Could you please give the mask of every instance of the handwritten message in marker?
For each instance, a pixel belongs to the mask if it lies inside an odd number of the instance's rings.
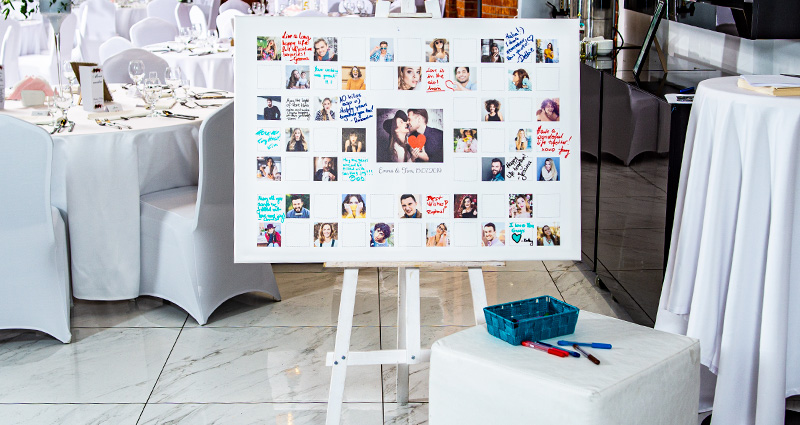
[[[368,158],[349,158],[345,157],[341,159],[341,173],[345,181],[361,182],[366,181],[368,177],[373,175],[373,170],[368,167]]]
[[[309,61],[312,50],[311,43],[311,37],[300,32],[295,34],[284,32],[282,38],[282,44],[281,48],[283,58],[296,64],[302,61]]]
[[[282,206],[285,198],[281,195],[258,195],[257,202],[257,211],[258,221],[271,222],[275,222],[277,221],[284,222],[285,218],[285,213]]]
[[[531,223],[513,223],[509,223],[508,229],[510,234],[510,241],[506,241],[512,245],[521,245],[534,246],[536,243],[536,226]]]
[[[340,81],[338,67],[320,66],[314,65],[312,72],[312,76],[319,85],[313,85],[316,87],[338,88]]]
[[[445,215],[446,209],[450,202],[450,200],[441,195],[430,195],[426,197],[425,206],[426,204],[426,211],[429,216],[441,216]]]
[[[524,154],[521,155],[513,157],[506,162],[506,180],[520,180],[524,181],[529,179],[527,173],[533,161]],[[535,181],[535,176],[533,178]]]
[[[259,129],[255,134],[259,151],[269,151],[273,150],[278,149],[280,142],[281,137],[281,133],[279,129]]]
[[[514,62],[521,63],[526,61],[535,52],[535,40],[533,35],[525,36],[525,29],[522,27],[517,27],[505,34],[506,53],[506,60],[509,62]]]
[[[429,67],[425,69],[423,78],[426,83],[426,92],[443,92],[449,90],[453,91],[454,84],[453,82],[445,79],[445,68],[440,68]]]
[[[311,107],[309,98],[289,98],[286,100],[285,115],[286,119],[291,120],[309,120],[311,116]]]
[[[566,137],[563,132],[559,132],[555,129],[550,129],[539,126],[537,129],[537,134],[536,145],[544,152],[549,152],[568,159],[570,152],[569,145],[572,139],[572,136]]]
[[[373,117],[374,115],[374,106],[368,104],[362,99],[362,95],[358,93],[341,95],[339,99],[340,105],[340,110],[339,115],[341,120],[345,121],[358,122],[364,121]]]

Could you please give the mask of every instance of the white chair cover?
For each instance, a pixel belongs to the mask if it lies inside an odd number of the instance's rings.
[[[130,30],[131,42],[135,47],[141,47],[157,43],[176,40],[175,39],[178,34],[176,27],[170,25],[165,21],[159,18],[149,17],[133,25]]]
[[[160,18],[178,28],[178,25],[175,16],[175,9],[178,3],[177,0],[152,0],[147,5],[147,16]]]
[[[221,4],[219,8],[220,14],[227,10],[234,9],[239,11],[245,14],[249,14],[249,5],[242,0],[227,0],[225,3]]]
[[[48,133],[32,124],[4,115],[0,115],[0,126],[4,136],[0,139],[0,202],[3,206],[0,210],[0,304],[0,329],[32,329],[48,333],[64,343],[70,342],[70,293],[65,224],[58,209],[51,205],[50,188],[53,143]]]
[[[220,10],[220,0],[194,0],[193,4],[201,9],[204,14],[206,18],[206,27],[210,29],[216,28],[216,19],[219,14]]]
[[[57,62],[54,37],[50,37],[48,44],[48,52],[44,54],[32,55],[27,55],[19,57],[19,73],[21,79],[27,76],[40,75],[47,79],[52,85],[57,82],[57,75],[59,65]],[[72,50],[74,45],[77,22],[77,16],[74,14],[69,14],[64,20],[61,25],[61,57],[62,61],[69,61],[72,57]]]
[[[124,37],[118,36],[114,36],[100,45],[99,50],[99,63],[102,64],[110,57],[123,51],[134,47],[132,43]]]
[[[208,30],[208,23],[205,15],[201,8],[193,4],[189,11],[189,15],[192,26],[199,25],[204,33]]]
[[[329,13],[332,12],[338,12],[339,10],[340,1],[331,1],[329,4]]]
[[[128,71],[128,66],[131,60],[142,60],[145,66],[145,75],[152,71],[157,72],[159,79],[163,82],[165,81],[164,76],[165,70],[168,64],[165,60],[148,51],[137,48],[130,48],[110,57],[104,62],[103,67],[104,78],[107,83],[132,83]]]
[[[0,20],[0,64],[4,65],[5,75],[5,85],[7,88],[12,86],[21,79],[19,65],[19,54],[21,47],[21,42],[19,37],[20,29],[20,25],[18,21],[14,19],[9,19],[5,20]]]
[[[190,14],[191,4],[185,3],[177,3],[174,9],[174,18],[177,23],[178,28],[191,27],[192,23],[191,21]]]
[[[80,50],[82,60],[87,62],[99,63],[99,48],[101,44],[110,38],[116,36],[116,7],[108,0],[88,0],[81,8],[79,28],[79,33],[78,46]]]
[[[237,9],[229,9],[220,13],[216,20],[216,24],[220,38],[229,38],[233,37],[234,23],[234,17],[238,15],[243,15],[245,14]]]
[[[214,310],[225,301],[237,295],[253,291],[264,292],[279,300],[280,295],[270,264],[234,264],[233,259],[233,137],[233,102],[229,102],[204,121],[200,128],[199,150],[200,154],[199,186],[188,186],[152,193],[141,197],[141,294],[155,296],[173,302],[188,312],[202,326]]]

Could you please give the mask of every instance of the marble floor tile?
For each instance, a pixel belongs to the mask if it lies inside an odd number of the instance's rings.
[[[294,326],[333,326],[337,324],[343,277],[342,273],[275,273],[277,283],[281,292],[282,300],[277,302],[264,295],[252,293],[238,296],[224,303],[212,314],[206,327]],[[376,269],[360,270],[356,297],[354,326],[378,326],[378,279]],[[187,327],[198,327],[197,321],[187,320]]]
[[[658,229],[646,229],[602,230],[598,243],[598,258],[608,270],[627,270],[658,269],[663,266],[664,240],[664,228]]]
[[[284,425],[317,425],[324,424],[326,420],[327,403],[243,403],[221,404],[154,404],[150,403],[145,408],[138,425],[261,425],[265,424]],[[341,425],[379,425],[383,423],[383,411],[381,403],[343,403]]]
[[[73,328],[73,343],[65,344],[40,334],[23,332],[16,335],[0,334],[0,403],[145,403],[181,330],[169,328]]]
[[[75,299],[71,314],[71,327],[182,327],[189,315],[178,306],[157,298],[145,296],[141,296],[133,300],[115,301],[89,301]]]
[[[619,283],[638,301],[642,309],[654,320],[658,310],[658,303],[660,298],[663,280],[663,272],[660,268],[655,270],[636,270],[632,271],[620,270],[609,270],[609,273],[614,276]]]
[[[473,326],[475,322],[468,272],[420,272],[420,306],[421,324],[427,326]],[[483,273],[488,305],[496,304],[545,295],[550,295],[562,299],[548,272],[544,271],[529,271],[525,272],[507,272]],[[397,278],[396,273],[381,277],[380,311],[382,326],[397,326]]]
[[[0,404],[0,423],[7,425],[60,425],[69,424],[92,425],[104,425],[108,424],[121,425],[136,425],[145,404]]]
[[[293,402],[326,402],[328,397],[332,369],[325,365],[326,352],[333,351],[336,327],[284,327],[218,328],[202,327],[183,330],[153,391],[150,402],[159,403],[182,403]],[[348,367],[344,401],[361,402],[381,402],[380,366],[372,365]],[[351,351],[379,350],[379,330],[375,327],[354,327],[352,335]]]
[[[603,231],[610,229],[627,229],[646,228],[659,229],[663,234],[666,223],[666,193],[662,196],[649,197],[633,196],[622,198],[605,198],[601,199],[599,222],[599,228]]]
[[[609,170],[605,164],[603,164],[600,184],[601,186],[600,194],[601,198],[622,198],[630,196],[645,196],[649,197],[658,196],[664,196],[665,191],[652,183],[633,170],[625,169],[621,169]]]
[[[422,363],[409,366],[409,402],[428,402],[429,398],[428,388],[429,370],[429,363]],[[470,328],[470,326],[438,326],[434,327],[424,326],[421,330],[420,340],[422,349],[430,349],[435,341],[450,335]],[[384,365],[382,370],[384,398],[385,402],[396,402],[397,395],[396,391],[397,385],[397,369],[395,365]],[[381,349],[395,349],[397,345],[397,327],[382,327],[381,332]]]
[[[591,271],[592,267],[591,263],[586,255],[582,255],[582,261],[544,261],[544,265],[554,280],[560,273],[575,271]]]
[[[612,299],[612,295],[608,292],[601,290],[593,284],[594,274],[590,272],[582,272],[564,272],[554,279],[556,285],[563,296],[564,301],[580,309],[628,321],[632,321],[630,317],[621,306]]]
[[[318,273],[322,272],[327,273],[333,273],[342,274],[342,268],[332,267],[324,267],[323,263],[276,263],[271,265],[274,273]]]
[[[384,421],[384,425],[428,425],[428,403],[409,403],[404,406],[394,403],[384,403],[384,412],[385,416]]]

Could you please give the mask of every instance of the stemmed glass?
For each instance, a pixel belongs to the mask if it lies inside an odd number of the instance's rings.
[[[210,47],[212,52],[216,51],[219,38],[218,31],[215,29],[209,29],[206,34],[206,40]],[[253,3],[256,4],[261,4],[259,3]]]
[[[71,87],[68,85],[62,85],[54,87],[54,103],[57,108],[61,111],[61,122],[65,125],[69,122],[67,114],[68,109],[72,106],[73,102]]]
[[[162,89],[161,81],[156,77],[154,78],[148,78],[144,83],[144,89],[143,98],[146,103],[151,111],[148,117],[155,117],[159,115],[157,112],[155,105],[160,98],[161,97]]]
[[[343,0],[343,3],[342,3],[347,15],[351,15],[356,6],[354,0]]]
[[[140,95],[139,85],[144,78],[145,72],[145,67],[143,61],[139,60],[133,60],[129,62],[128,72],[131,79],[134,83],[137,92],[133,95]]]
[[[76,84],[77,80],[75,73],[69,61],[63,61],[62,66],[63,75],[71,86]]]
[[[253,3],[252,3],[251,7],[253,14],[258,15],[263,15],[265,12],[265,5],[259,2],[255,2]]]
[[[190,42],[192,38],[192,29],[189,27],[181,27],[179,31],[178,40],[184,44],[184,48],[187,47]]]
[[[179,100],[177,91],[180,86],[182,81],[182,77],[180,68],[176,66],[174,67],[168,66],[165,70],[165,81],[167,85],[171,88],[173,97],[176,101]]]
[[[201,25],[199,24],[193,24],[191,28],[192,35],[196,42],[202,47],[206,35]]]
[[[55,91],[54,94],[46,97],[45,102],[49,113],[52,118],[51,125],[55,128],[57,124],[56,115],[57,110],[58,112],[58,107],[56,106],[55,97]]]

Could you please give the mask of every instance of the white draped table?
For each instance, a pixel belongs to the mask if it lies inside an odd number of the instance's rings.
[[[162,117],[141,117],[119,122],[132,126],[132,131],[98,126],[81,107],[73,107],[69,112],[69,118],[77,123],[73,133],[63,132],[54,134],[52,185],[52,203],[66,213],[70,243],[73,296],[80,299],[97,300],[133,299],[139,296],[140,262],[139,200],[141,195],[180,186],[197,185],[199,161],[197,144],[201,121],[217,108],[191,109],[179,107],[169,109],[175,113],[201,116],[193,121]],[[6,101],[6,109],[0,112],[31,121],[41,122],[41,117],[32,118],[33,108],[22,108],[19,102]],[[126,96],[125,89],[113,93],[116,102],[126,110],[132,110],[143,101]],[[226,100],[201,101],[201,103],[220,103]]]
[[[234,88],[234,70],[233,49],[223,52],[217,52],[209,54],[199,54],[199,50],[194,52],[188,50],[163,52],[169,46],[176,43],[161,43],[144,47],[149,50],[155,50],[155,54],[164,59],[171,66],[179,66],[189,83],[194,86],[204,87],[232,92]]]
[[[784,423],[785,396],[800,394],[800,230],[800,97],[774,97],[740,89],[736,85],[738,76],[705,80],[698,87],[688,127],[668,263],[655,328],[698,338],[701,343],[701,363],[716,376],[716,389],[711,374],[704,384],[706,392],[713,392],[712,425],[772,425]],[[701,392],[701,409],[705,401]]]

